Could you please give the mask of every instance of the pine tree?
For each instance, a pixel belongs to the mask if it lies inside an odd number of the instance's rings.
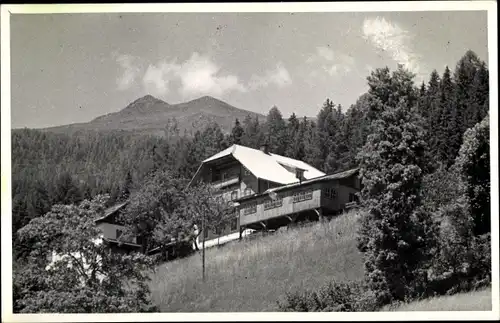
[[[249,147],[258,149],[263,142],[264,138],[264,135],[262,127],[259,122],[258,117],[253,118],[249,115],[244,119],[243,126],[244,132],[241,140],[243,145]]]
[[[244,133],[244,130],[241,125],[238,119],[239,118],[236,118],[235,123],[232,129],[229,139],[229,143],[230,145],[234,144],[241,145],[242,143],[242,137]]]
[[[471,107],[470,109],[471,111],[469,126],[478,123],[485,118],[489,110],[489,105],[485,103],[488,101],[489,95],[489,77],[488,70],[485,63],[481,62],[474,76],[474,79],[470,89]]]
[[[304,148],[301,148],[302,143],[303,133],[304,132],[300,133],[300,122],[294,112],[288,119],[286,136],[288,143],[285,153],[285,156],[296,159],[299,159],[298,155],[301,155],[299,151]]]
[[[458,62],[454,73],[455,93],[455,103],[459,112],[458,116],[462,119],[456,122],[461,134],[463,134],[465,130],[471,127],[476,123],[475,117],[476,113],[475,109],[479,108],[473,104],[474,99],[472,96],[472,89],[475,76],[480,68],[481,64],[480,60],[474,52],[469,50],[465,54]]]
[[[287,147],[287,131],[286,124],[279,109],[274,105],[270,110],[267,116],[266,120],[265,129],[265,136],[268,141],[269,148],[270,152],[280,155],[284,155]]]
[[[461,120],[462,122],[460,110],[457,107],[454,100],[455,86],[451,79],[450,69],[446,67],[441,81],[440,92],[440,110],[441,110],[437,134],[439,138],[438,151],[438,157],[445,165],[450,166],[453,162],[457,154],[461,144],[461,139],[462,133],[459,131],[462,129]]]
[[[440,101],[440,86],[441,80],[439,75],[437,71],[433,70],[431,74],[427,89],[425,96],[424,108],[427,112],[424,114],[427,115],[426,125],[427,135],[427,141],[429,144],[429,152],[431,156],[436,156],[438,151],[440,137],[435,135],[439,132],[441,110]]]
[[[128,170],[123,184],[122,187],[120,195],[118,199],[120,201],[126,201],[130,197],[131,191],[133,185],[133,181],[132,176],[130,170]]]
[[[63,172],[56,180],[55,193],[54,199],[51,204],[71,204],[79,202],[82,200],[82,195],[79,189],[71,175],[67,172]]]
[[[304,130],[303,140],[304,154],[304,158],[303,160],[307,163],[320,170],[323,170],[324,163],[324,159],[321,159],[321,153],[318,148],[318,136],[316,127],[317,127],[314,121],[309,121],[305,116],[300,124]]]

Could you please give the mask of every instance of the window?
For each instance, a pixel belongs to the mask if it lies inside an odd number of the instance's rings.
[[[264,205],[264,210],[266,210],[274,208],[281,207],[283,204],[283,199],[280,197],[278,197],[278,198],[274,200],[272,199],[267,200]]]
[[[246,188],[245,188],[244,192],[244,196],[247,196],[252,194],[252,190],[248,187]]]
[[[119,229],[117,229],[116,232],[116,240],[118,240],[123,233],[123,231]]]
[[[294,193],[293,198],[293,203],[296,203],[308,200],[311,200],[312,198],[313,193],[311,189],[310,191],[303,191]]]
[[[324,192],[325,192],[325,197],[329,199],[335,199],[337,196],[337,191],[333,188],[326,188]]]
[[[349,193],[349,202],[357,202],[358,198],[356,194],[354,193]]]
[[[251,214],[256,213],[257,209],[257,205],[255,202],[247,205],[243,208],[243,215],[247,215]]]
[[[238,191],[236,190],[232,192],[231,195],[231,200],[236,200],[238,197]]]
[[[216,182],[220,180],[221,180],[221,175],[220,170],[215,170],[214,172],[213,170],[212,181],[212,182]]]
[[[232,220],[231,221],[230,226],[230,230],[232,231],[236,231],[237,229],[237,220],[239,219],[235,218]]]

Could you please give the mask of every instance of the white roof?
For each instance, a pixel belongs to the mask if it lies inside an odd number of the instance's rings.
[[[203,161],[202,164],[230,155],[231,155],[236,159],[256,177],[281,184],[290,184],[298,181],[294,174],[281,165],[283,165],[300,168],[304,170],[304,178],[310,179],[326,175],[325,174],[304,162],[290,158],[271,153],[267,154],[260,150],[238,145],[234,145],[226,149]]]

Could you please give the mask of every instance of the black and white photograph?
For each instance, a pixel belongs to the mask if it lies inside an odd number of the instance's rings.
[[[1,6],[2,220],[2,322],[206,320],[360,320],[499,319],[499,275],[497,5],[494,1],[427,1],[422,2],[222,3],[203,4],[11,5]]]

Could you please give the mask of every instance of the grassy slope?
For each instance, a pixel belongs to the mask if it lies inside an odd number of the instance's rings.
[[[207,280],[204,285],[201,281],[201,253],[162,265],[153,276],[152,289],[154,302],[165,312],[211,312],[224,311],[228,312],[255,311],[277,311],[276,302],[285,292],[298,289],[317,289],[332,280],[344,281],[349,280],[361,280],[363,276],[362,258],[356,247],[355,241],[358,213],[350,212],[334,219],[324,225],[317,223],[311,226],[295,229],[249,241],[233,242],[223,247],[210,249],[206,251]]]
[[[384,307],[383,311],[391,310],[392,311],[492,311],[492,291],[490,286],[490,288],[447,296],[443,296],[426,299],[405,304],[395,307]]]

